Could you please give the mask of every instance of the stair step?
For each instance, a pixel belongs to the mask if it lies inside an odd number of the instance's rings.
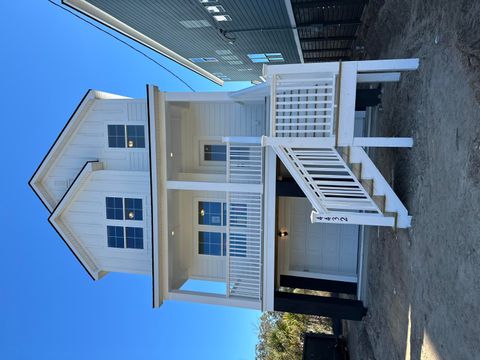
[[[386,199],[385,195],[373,195],[372,197],[373,201],[374,201],[381,211],[383,214],[385,211],[385,205]]]
[[[349,153],[348,148],[344,148],[341,153],[341,156],[344,161],[348,164],[349,162]]]
[[[362,165],[361,163],[353,163],[349,165],[352,172],[356,177],[357,179],[361,179]]]
[[[360,181],[366,192],[371,196],[373,196],[374,184],[374,183],[373,179],[361,179]]]

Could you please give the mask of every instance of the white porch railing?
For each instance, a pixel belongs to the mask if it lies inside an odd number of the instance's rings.
[[[271,136],[280,137],[331,137],[334,133],[335,103],[336,89],[335,85],[336,79],[336,73],[330,73],[318,74],[308,78],[289,75],[275,75],[272,80],[272,105],[273,119],[271,132]]]
[[[243,297],[261,300],[262,286],[262,192],[250,193],[228,192],[227,197],[227,243],[226,247],[227,269],[227,296]],[[263,149],[258,138],[231,138],[223,140],[227,141],[227,181],[231,183],[252,184],[263,184]]]
[[[331,215],[360,213],[365,214],[382,214],[380,209],[361,184],[337,151],[333,148],[297,148],[274,146],[275,151],[307,196],[318,214]]]

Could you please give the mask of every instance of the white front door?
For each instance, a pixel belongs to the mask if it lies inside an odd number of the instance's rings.
[[[288,232],[288,237],[285,241],[283,260],[286,262],[283,268],[283,272],[293,275],[313,277],[344,281],[356,282],[357,276],[357,260],[359,227],[355,225],[344,225],[311,223],[310,216],[312,209],[309,201],[305,198],[280,198],[279,205],[279,227],[285,226]]]

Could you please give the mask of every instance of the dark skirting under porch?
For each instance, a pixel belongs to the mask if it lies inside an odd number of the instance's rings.
[[[356,295],[357,293],[357,284],[348,282],[338,281],[329,280],[295,276],[285,275],[280,275],[280,286],[283,287],[314,290],[331,292],[334,293],[338,293]]]
[[[274,310],[284,312],[322,316],[341,319],[360,321],[365,315],[367,311],[362,302],[358,300],[344,299],[340,298],[319,296],[285,292],[275,291],[274,296]]]

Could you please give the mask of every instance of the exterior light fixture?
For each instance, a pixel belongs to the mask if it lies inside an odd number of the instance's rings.
[[[175,234],[175,232],[173,231],[171,231],[171,236],[174,236]]]
[[[128,140],[128,147],[131,148],[135,145],[134,144],[133,140]]]
[[[173,152],[171,152],[170,155],[171,158],[173,158]]]
[[[135,216],[133,211],[130,211],[128,214],[129,219],[134,219]]]
[[[288,232],[286,228],[282,226],[279,232],[278,231],[278,236],[281,238],[283,238],[287,236],[288,236]]]

